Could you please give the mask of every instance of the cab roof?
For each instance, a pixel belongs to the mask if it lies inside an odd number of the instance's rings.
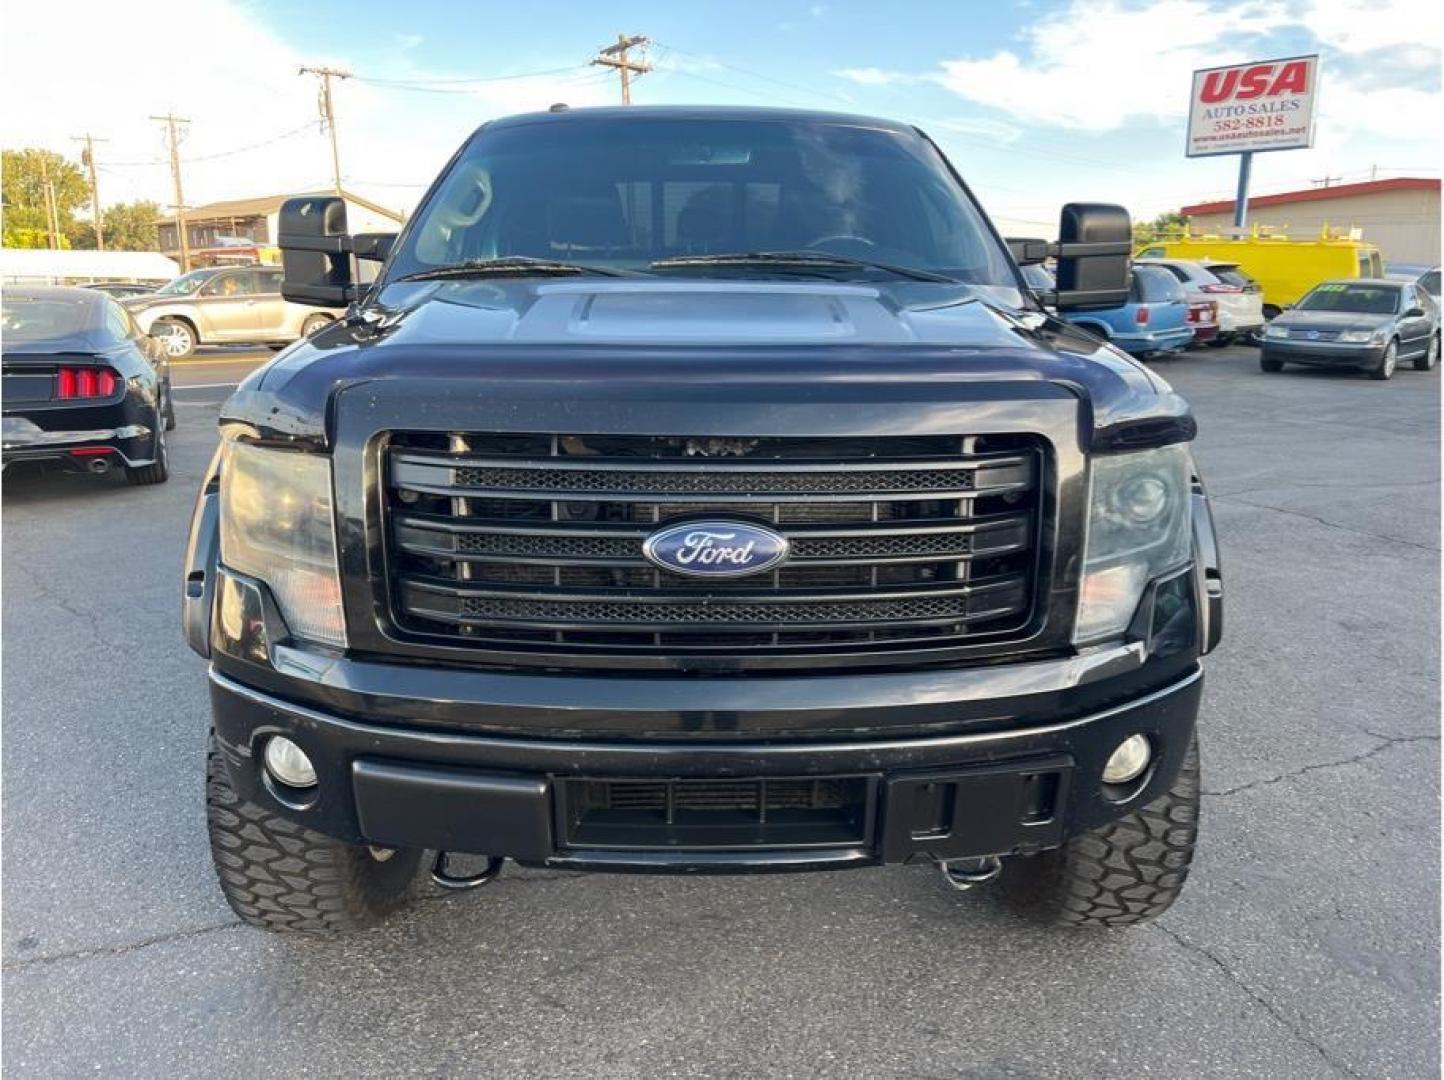
[[[482,124],[478,131],[542,123],[570,125],[625,120],[631,122],[694,120],[754,121],[860,127],[910,134],[919,133],[915,126],[901,122],[863,115],[803,109],[733,106],[665,105],[661,106],[618,106],[566,108],[512,115]]]

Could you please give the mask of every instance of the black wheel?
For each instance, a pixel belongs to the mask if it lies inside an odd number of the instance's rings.
[[[157,320],[152,328],[152,333],[161,340],[168,356],[172,359],[179,359],[192,355],[198,343],[198,338],[195,330],[190,324],[181,319],[165,317]]]
[[[330,324],[335,320],[330,316],[318,313],[308,316],[303,322],[301,328],[301,338],[308,338]]]
[[[1391,340],[1386,346],[1376,367],[1370,371],[1370,378],[1381,381],[1391,379],[1397,368],[1397,341]]]
[[[1005,861],[997,886],[1005,903],[1024,918],[1051,925],[1083,927],[1119,927],[1150,920],[1164,913],[1182,892],[1197,841],[1200,794],[1200,773],[1196,738],[1190,744],[1178,776],[1170,790],[1147,805],[1110,824],[1081,833],[1056,850]]]
[[[1284,367],[1284,362],[1275,358],[1270,357],[1266,354],[1260,355],[1260,366],[1263,372],[1268,373],[1277,373],[1282,371]]]
[[[1431,340],[1424,355],[1415,359],[1413,363],[1415,370],[1422,371],[1432,370],[1438,362],[1440,351],[1440,336],[1436,334]]]
[[[383,849],[343,843],[277,816],[264,807],[241,799],[232,787],[213,737],[207,755],[206,807],[211,852],[222,891],[231,907],[247,924],[276,932],[321,934],[348,931],[373,925],[406,902],[423,853],[418,849]]]
[[[1234,343],[1237,335],[1232,332],[1227,333],[1221,333],[1210,339],[1206,343],[1209,347],[1219,348],[1228,346]]]
[[[164,431],[176,430],[177,422],[174,403],[171,393],[171,389],[168,378],[162,391],[164,426]]]
[[[175,425],[166,419],[162,408],[157,408],[154,421],[155,427],[153,458],[151,464],[135,467],[126,466],[126,480],[133,485],[149,485],[163,483],[168,479],[168,451],[164,431]]]

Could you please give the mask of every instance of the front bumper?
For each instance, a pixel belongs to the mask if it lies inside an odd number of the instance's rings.
[[[693,740],[525,737],[352,718],[330,710],[300,705],[246,686],[213,667],[210,686],[216,736],[233,783],[241,795],[308,827],[352,843],[431,848],[513,858],[526,864],[603,870],[717,872],[817,869],[1025,853],[1058,846],[1076,832],[1114,820],[1166,791],[1176,776],[1195,726],[1203,676],[1194,663],[1167,685],[1085,714],[941,735],[808,739],[725,739],[701,732]],[[790,844],[759,828],[724,845],[695,844],[660,827],[655,844],[593,843],[573,829],[565,796],[580,782],[730,780],[750,783],[766,779],[846,779],[866,795],[857,811],[857,833],[832,843],[822,835]],[[278,787],[258,764],[265,739],[278,733],[296,741],[317,765],[318,785],[304,793]],[[1101,782],[1102,765],[1119,742],[1137,731],[1148,735],[1155,752],[1149,769],[1123,791]],[[850,679],[862,701],[874,694],[866,676]],[[845,730],[848,716],[843,709],[831,725]],[[856,727],[865,728],[867,708],[857,709]],[[706,696],[707,683],[693,683],[693,693]],[[929,706],[947,712],[947,702],[934,699]]]
[[[1262,348],[1263,358],[1296,364],[1369,370],[1378,367],[1385,347],[1366,344],[1346,344],[1322,341],[1293,341],[1289,339],[1265,339]]]

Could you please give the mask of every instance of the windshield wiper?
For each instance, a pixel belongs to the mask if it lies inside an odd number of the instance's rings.
[[[780,267],[793,266],[805,268],[867,268],[918,281],[957,283],[957,279],[933,271],[823,252],[805,251],[762,251],[680,256],[655,261],[650,264],[651,269],[661,269],[714,266],[719,267],[744,267],[751,266]]]
[[[623,272],[616,269],[527,256],[509,256],[497,258],[472,259],[454,264],[440,266],[407,274],[393,280],[408,281],[491,276],[566,276],[589,274],[605,276],[623,276]]]

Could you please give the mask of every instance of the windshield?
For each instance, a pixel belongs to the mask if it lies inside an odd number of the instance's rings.
[[[216,273],[213,269],[191,271],[174,279],[156,290],[152,295],[191,295]]]
[[[1396,287],[1365,285],[1325,284],[1318,286],[1299,302],[1297,310],[1363,313],[1368,314],[1393,314],[1397,309],[1400,292]]]
[[[774,265],[652,267],[653,262],[681,257],[777,251],[812,251],[939,273],[970,284],[1019,287],[1005,253],[935,150],[919,135],[819,121],[638,117],[519,124],[482,132],[467,145],[431,198],[421,208],[388,272],[390,279],[471,260],[524,257],[667,275],[771,276],[799,271]],[[804,272],[837,276],[878,276],[869,267],[838,266]]]

